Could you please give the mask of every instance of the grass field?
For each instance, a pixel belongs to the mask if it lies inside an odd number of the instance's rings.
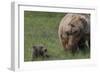
[[[47,47],[48,51],[48,54],[51,56],[48,58],[42,59],[41,57],[37,58],[35,58],[36,61],[47,60],[58,60],[73,59],[83,59],[90,58],[90,53],[88,52],[85,54],[84,55],[81,51],[74,56],[69,53],[70,52],[65,52],[59,40],[58,35],[58,31],[59,23],[64,15],[66,14],[62,13],[55,13],[51,12],[53,13],[47,12],[39,12],[29,11],[25,11],[24,14],[24,61],[31,61],[32,59],[32,54],[31,49],[32,51],[32,45],[37,44],[43,44]]]

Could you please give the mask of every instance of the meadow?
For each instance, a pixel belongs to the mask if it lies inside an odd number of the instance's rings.
[[[28,11],[24,11],[24,61],[26,61],[27,62],[32,60],[32,46],[36,44],[43,44],[47,47],[48,51],[48,53],[50,56],[51,57],[47,58],[44,59],[40,57],[36,58],[35,57],[35,61],[51,60],[61,60],[76,59],[85,59],[90,58],[90,53],[89,51],[84,54],[81,51],[79,52],[74,56],[71,54],[69,53],[71,52],[65,52],[59,40],[58,35],[58,30],[59,24],[62,18],[64,17],[65,13],[61,13],[49,12],[44,12]]]

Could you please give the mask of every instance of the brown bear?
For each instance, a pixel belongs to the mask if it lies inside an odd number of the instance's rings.
[[[84,47],[85,48],[90,46],[90,14],[86,14],[74,13],[69,13],[65,15],[62,19],[59,26],[58,32],[59,38],[61,42],[64,49],[64,50],[68,51],[69,49],[72,53],[73,55],[78,49],[79,51],[79,49]],[[89,44],[86,43],[87,41],[88,43]]]
[[[35,44],[32,48],[32,61],[35,59],[33,58],[44,57],[42,58],[49,57],[47,50],[47,49],[44,45],[40,44],[36,45]]]

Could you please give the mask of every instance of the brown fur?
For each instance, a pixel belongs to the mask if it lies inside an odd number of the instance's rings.
[[[79,49],[77,48],[80,48],[80,45],[82,44],[84,43],[86,46],[85,42],[86,42],[87,39],[89,43],[90,41],[89,42],[90,37],[89,39],[90,35],[90,15],[88,14],[82,14],[68,13],[70,14],[66,14],[62,20],[61,20],[58,31],[59,37],[60,40],[65,51],[66,50],[71,50],[73,54],[74,53]],[[84,42],[81,42],[83,39],[84,39]],[[88,36],[88,40],[87,38]],[[80,42],[82,43],[81,44],[80,43]],[[82,47],[83,47],[82,45],[81,48]]]
[[[41,45],[34,45],[32,48],[32,61],[35,59],[33,58],[44,57],[42,58],[49,57],[47,50],[47,49],[44,45],[40,44]]]

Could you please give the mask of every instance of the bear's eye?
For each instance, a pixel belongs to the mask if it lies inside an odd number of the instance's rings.
[[[78,33],[78,31],[72,31],[74,32],[70,31],[72,32],[66,32],[66,35],[74,35]]]
[[[73,34],[75,34],[79,31],[74,31]]]
[[[75,27],[75,25],[70,25],[73,27]]]
[[[71,32],[66,32],[67,35],[71,35]]]
[[[75,25],[71,24],[70,23],[71,27],[75,27]]]

